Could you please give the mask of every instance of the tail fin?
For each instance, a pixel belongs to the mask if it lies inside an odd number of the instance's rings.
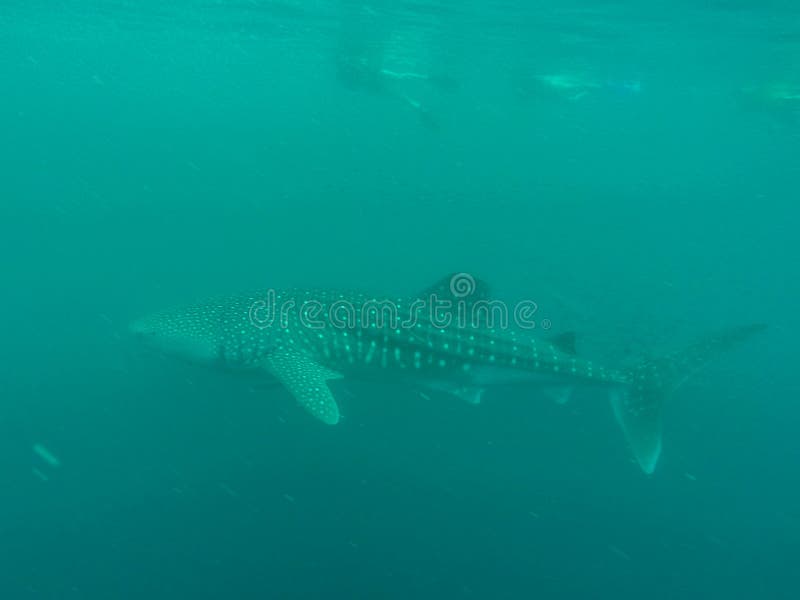
[[[614,390],[611,395],[612,408],[637,461],[646,474],[654,472],[661,450],[662,442],[662,410],[664,399],[707,363],[728,349],[765,329],[765,325],[758,324],[734,328],[702,340],[681,351],[673,353],[658,359],[647,361],[635,367],[629,372],[631,383],[627,388]]]

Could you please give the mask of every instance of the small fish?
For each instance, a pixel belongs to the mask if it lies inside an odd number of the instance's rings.
[[[43,473],[43,472],[36,468],[32,469],[33,474],[37,477],[42,481],[45,482],[49,481],[49,477]]]
[[[34,453],[38,455],[43,461],[53,468],[57,468],[61,466],[61,462],[59,458],[49,451],[46,447],[38,443],[33,445],[33,449]]]
[[[630,561],[632,560],[631,556],[616,546],[614,545],[609,545],[608,548],[610,551],[626,561]]]
[[[218,486],[227,494],[232,497],[237,498],[239,497],[239,494],[224,482],[218,482]]]

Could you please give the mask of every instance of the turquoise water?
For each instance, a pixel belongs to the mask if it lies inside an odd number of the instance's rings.
[[[0,243],[3,283],[0,400],[0,599],[21,598],[712,598],[795,597],[800,539],[799,415],[796,377],[798,183],[800,179],[800,10],[794,2],[744,0],[629,2],[240,0],[0,0]],[[664,453],[654,475],[643,475],[631,457],[603,393],[580,389],[562,406],[533,385],[490,389],[479,406],[374,383],[344,382],[337,395],[344,419],[333,428],[315,422],[280,388],[255,376],[241,376],[170,359],[134,343],[127,324],[141,314],[214,295],[266,287],[321,286],[412,296],[454,270],[488,281],[496,298],[537,302],[541,337],[576,331],[578,353],[617,367],[662,354],[721,328],[763,322],[770,328],[691,377],[664,407]]]

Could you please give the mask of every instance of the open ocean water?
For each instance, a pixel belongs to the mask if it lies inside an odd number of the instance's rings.
[[[797,598],[800,581],[800,387],[797,376],[800,143],[800,5],[794,0],[563,0],[0,0],[0,328],[0,599],[248,599]],[[539,339],[575,332],[578,354],[617,367],[656,357],[727,327],[766,322],[768,329],[727,352],[688,379],[664,404],[664,452],[652,476],[639,470],[602,391],[581,388],[560,404],[536,384],[490,387],[479,405],[379,381],[335,381],[342,421],[333,428],[313,419],[264,374],[234,374],[178,360],[136,342],[127,324],[144,313],[244,290],[297,286],[353,289],[411,297],[453,271],[489,282],[494,298],[535,301]]]

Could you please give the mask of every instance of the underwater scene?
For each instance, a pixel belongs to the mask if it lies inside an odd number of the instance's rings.
[[[0,599],[556,599],[797,598],[800,582],[800,384],[794,377],[800,291],[800,3],[786,0],[0,0],[0,254],[2,262],[0,373]]]

